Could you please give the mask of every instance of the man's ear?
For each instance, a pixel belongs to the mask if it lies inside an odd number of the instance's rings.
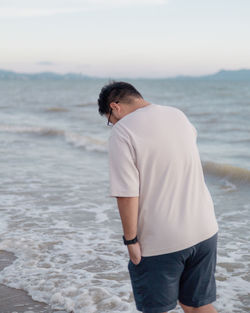
[[[121,110],[121,108],[120,104],[115,102],[111,102],[110,105],[110,107],[114,110],[116,110],[119,114]]]

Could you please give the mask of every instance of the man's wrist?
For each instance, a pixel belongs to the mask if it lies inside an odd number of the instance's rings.
[[[126,240],[125,236],[123,234],[123,241],[125,245],[136,244],[134,243],[138,242],[137,235],[135,236],[136,237],[130,240]]]

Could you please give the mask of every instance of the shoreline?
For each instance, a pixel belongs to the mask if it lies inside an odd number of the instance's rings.
[[[66,311],[58,310],[53,310],[48,304],[41,302],[35,301],[29,296],[27,292],[21,289],[12,288],[0,283],[0,312],[3,313],[13,313],[11,312],[20,313],[30,312],[35,313],[67,313]],[[6,267],[10,265],[15,261],[16,257],[14,253],[3,250],[0,250],[0,272]]]

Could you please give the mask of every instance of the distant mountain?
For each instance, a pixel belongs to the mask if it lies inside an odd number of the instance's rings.
[[[215,80],[234,81],[250,81],[250,70],[248,69],[243,69],[239,70],[221,70],[218,72],[214,74],[201,76],[178,76],[172,79],[183,80]]]
[[[12,71],[0,70],[0,79],[5,80],[15,79],[22,80],[73,80],[92,79],[96,79],[99,77],[93,77],[81,74],[75,73],[59,74],[52,72],[44,72],[29,74],[31,73],[19,73]],[[199,76],[180,76],[168,78],[162,78],[160,79],[181,80],[208,80],[239,81],[250,81],[250,69],[242,69],[240,70],[222,70],[216,73],[211,75]]]
[[[58,74],[53,72],[49,72],[31,73],[33,74],[27,73],[19,73],[12,71],[0,70],[0,79],[9,80],[9,79],[28,80],[46,80],[50,79],[55,80],[72,80],[87,79],[92,77],[85,75],[76,73]]]
[[[222,70],[212,75],[204,76],[208,79],[221,80],[250,80],[250,70],[248,69],[242,69],[240,70]]]

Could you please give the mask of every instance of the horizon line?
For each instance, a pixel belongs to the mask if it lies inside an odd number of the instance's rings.
[[[1,71],[6,72],[10,72],[16,74],[30,75],[49,74],[55,74],[59,76],[72,75],[77,75],[84,76],[90,78],[97,78],[102,79],[109,78],[119,78],[140,79],[160,79],[189,78],[197,78],[215,75],[221,72],[231,72],[246,71],[250,71],[250,68],[242,68],[230,70],[231,69],[223,69],[223,68],[212,73],[205,74],[199,75],[192,75],[180,74],[173,76],[165,76],[157,77],[141,76],[135,77],[121,76],[117,76],[115,77],[110,75],[106,76],[97,76],[85,74],[81,72],[71,72],[61,73],[54,71],[49,71],[29,72],[18,72],[18,71],[2,69],[0,67],[0,73]]]

